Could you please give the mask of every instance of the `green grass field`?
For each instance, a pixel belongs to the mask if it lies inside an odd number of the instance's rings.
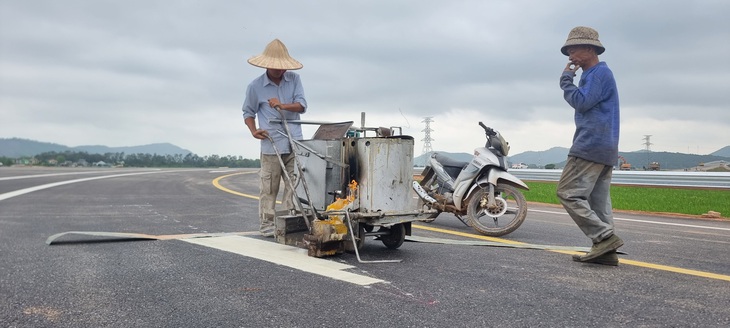
[[[673,213],[693,215],[701,215],[711,211],[720,212],[723,218],[730,219],[730,190],[683,189],[677,188],[651,187],[641,186],[611,186],[611,193],[613,209],[620,210]],[[531,189],[523,192],[528,201],[555,204],[559,204],[556,194],[556,182],[531,181],[526,183]]]

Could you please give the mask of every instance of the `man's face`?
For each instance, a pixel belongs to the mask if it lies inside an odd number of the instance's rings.
[[[595,56],[595,51],[589,46],[579,45],[574,46],[569,46],[566,50],[569,56],[569,61],[578,66],[583,67],[591,59]]]
[[[283,74],[287,71],[286,70],[274,69],[267,69],[268,74],[271,78],[278,79],[282,78]]]

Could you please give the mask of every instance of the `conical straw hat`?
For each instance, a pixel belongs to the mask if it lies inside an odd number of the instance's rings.
[[[299,62],[290,56],[286,47],[280,40],[276,39],[267,45],[263,53],[248,59],[248,63],[258,67],[271,69],[292,70],[302,69],[303,65]]]
[[[597,31],[589,27],[579,26],[574,28],[570,31],[569,35],[563,47],[561,47],[561,51],[564,55],[568,55],[567,51],[567,47],[575,45],[590,45],[596,47],[596,52],[599,56],[606,50],[599,40],[599,35]]]

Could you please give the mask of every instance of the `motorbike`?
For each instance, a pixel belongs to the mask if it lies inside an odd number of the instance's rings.
[[[437,152],[431,155],[421,175],[421,181],[413,181],[412,186],[420,198],[419,205],[422,209],[437,210],[428,220],[432,221],[443,212],[452,213],[462,222],[484,235],[498,237],[514,232],[524,221],[527,213],[526,199],[519,189],[529,190],[528,186],[518,178],[507,172],[506,158],[510,148],[508,143],[499,132],[479,122],[486,135],[486,142],[484,147],[475,148],[472,160],[468,162],[458,161]]]

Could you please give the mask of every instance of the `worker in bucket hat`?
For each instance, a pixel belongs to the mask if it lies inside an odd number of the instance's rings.
[[[262,54],[252,57],[247,61],[252,65],[266,69],[265,73],[255,79],[248,85],[242,110],[244,121],[254,138],[259,139],[261,148],[260,159],[261,166],[260,175],[260,195],[259,204],[260,232],[263,236],[270,237],[274,236],[275,229],[274,224],[276,200],[284,173],[278,160],[282,160],[290,177],[295,177],[295,155],[286,136],[276,131],[286,132],[281,123],[270,122],[271,119],[281,120],[282,114],[288,122],[300,119],[300,115],[306,111],[307,106],[300,76],[290,70],[302,69],[303,65],[289,55],[287,48],[280,40],[276,39],[268,44]],[[294,192],[285,181],[282,204],[285,209],[294,209],[293,198]],[[288,127],[293,138],[297,140],[303,139],[301,125],[288,123]],[[276,154],[275,146],[281,157]],[[273,139],[274,146],[269,138]]]
[[[560,78],[560,86],[563,91],[565,100],[574,110],[575,131],[571,148],[557,188],[557,195],[562,205],[584,234],[592,240],[593,245],[590,251],[583,255],[573,255],[575,261],[617,266],[619,262],[616,250],[623,245],[623,241],[615,234],[610,193],[610,188],[613,166],[617,163],[618,157],[619,127],[619,98],[615,80],[612,72],[605,62],[601,62],[598,56],[606,50],[600,41],[598,32],[590,27],[579,26],[572,29],[560,51],[570,58]],[[578,86],[573,83],[576,72],[579,68],[582,72]]]

